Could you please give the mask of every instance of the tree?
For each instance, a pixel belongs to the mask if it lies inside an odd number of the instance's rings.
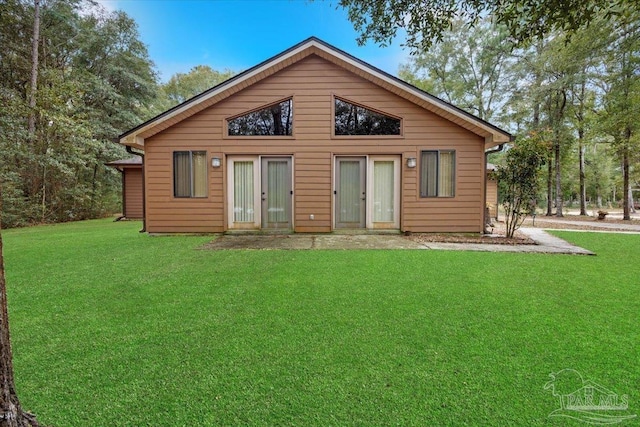
[[[34,0],[34,20],[32,38],[32,56],[31,79],[29,98],[29,108],[30,106],[29,123],[28,127],[30,137],[33,138],[35,131],[36,119],[35,114],[37,86],[39,53],[40,31],[40,0]]]
[[[587,215],[586,166],[586,160],[587,146],[593,143],[594,134],[593,129],[594,113],[596,109],[597,96],[594,76],[599,73],[608,37],[602,16],[598,16],[590,27],[579,29],[570,39],[560,38],[561,42],[554,55],[562,60],[555,62],[560,64],[566,75],[565,79],[567,91],[566,126],[571,135],[577,142],[577,162],[578,166],[577,183],[581,215]]]
[[[568,97],[568,90],[566,76],[561,70],[549,83],[547,87],[546,101],[545,105],[547,112],[548,124],[552,132],[552,154],[555,172],[555,196],[556,216],[563,217],[563,201],[561,165],[562,161],[561,156],[563,147],[569,140],[565,122]],[[547,199],[551,198],[550,192]]]
[[[135,22],[122,12],[85,11],[81,0],[39,1],[35,9],[32,0],[0,0],[0,80],[0,178],[4,184],[5,198],[1,214],[5,225],[20,226],[38,222],[54,222],[98,217],[118,210],[120,177],[104,163],[126,155],[123,148],[111,143],[115,136],[150,116],[158,88],[156,75],[144,44],[140,41]],[[40,41],[34,44],[31,39]]]
[[[610,151],[612,151],[611,145],[607,143],[599,143],[595,143],[585,147],[585,176],[587,196],[598,209],[605,207],[609,207],[613,200],[614,178],[615,173],[614,156]]]
[[[544,151],[547,144],[544,134],[532,134],[516,141],[514,145],[506,152],[503,165],[497,168],[497,177],[502,189],[503,205],[505,213],[506,236],[510,238],[514,235],[515,231],[520,227],[526,216],[534,211],[538,192],[538,176],[541,166],[544,162]]]
[[[0,221],[0,388],[0,426],[5,427],[38,427],[39,425],[34,415],[23,410],[16,392],[13,370],[12,356],[8,318],[6,282],[3,257],[2,226]],[[0,182],[0,209],[2,206],[2,187]]]
[[[602,119],[600,126],[612,139],[614,147],[619,157],[621,165],[623,178],[623,215],[624,220],[630,220],[630,213],[633,208],[633,201],[631,195],[630,177],[634,152],[639,143],[639,137],[640,125],[637,119],[640,115],[640,11],[631,8],[617,20],[612,22],[609,28],[611,36],[610,43],[606,56],[605,69],[602,78],[604,92]]]
[[[484,16],[492,16],[496,23],[505,25],[512,38],[519,42],[535,40],[555,30],[571,33],[587,25],[599,14],[616,15],[620,9],[636,7],[636,0],[524,0],[514,1],[490,0],[486,1],[468,0],[457,1],[445,0],[410,0],[388,1],[352,0],[340,0],[339,5],[347,9],[349,18],[360,35],[357,42],[363,44],[370,40],[383,45],[389,44],[401,27],[407,34],[406,45],[415,53],[428,50],[432,44],[442,41],[443,33],[450,28],[454,19],[460,19],[471,26]]]
[[[206,65],[199,65],[194,67],[187,73],[177,73],[171,77],[169,81],[161,87],[168,101],[167,108],[181,103],[232,77],[236,73],[231,70],[217,71]]]
[[[477,26],[469,29],[459,20],[453,21],[451,29],[443,33],[443,40],[428,51],[421,52],[412,57],[409,63],[402,66],[399,73],[401,78],[487,121],[499,119],[496,114],[505,103],[510,88],[514,85],[513,78],[514,57],[512,54],[513,46],[510,42],[504,26],[495,25],[486,19],[479,22]]]

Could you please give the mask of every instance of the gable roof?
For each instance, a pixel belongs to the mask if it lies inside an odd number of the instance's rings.
[[[512,140],[511,134],[490,123],[377,68],[315,37],[311,37],[273,57],[237,75],[174,107],[120,135],[118,140],[121,144],[144,149],[144,140],[255,83],[310,55],[315,54],[358,75],[363,78],[440,116],[476,134],[485,138],[485,148],[489,148]]]
[[[106,163],[105,164],[105,165],[110,166],[135,166],[142,165],[142,157],[136,155],[136,156],[126,159],[121,159]]]

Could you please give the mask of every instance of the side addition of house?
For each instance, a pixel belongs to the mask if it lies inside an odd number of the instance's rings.
[[[510,141],[508,133],[363,62],[348,54],[315,38],[311,38],[121,135],[120,142],[143,154],[145,230],[152,233],[195,232],[223,232],[231,230],[278,230],[300,232],[330,232],[340,229],[396,230],[418,232],[483,232],[486,202],[486,150]]]
[[[122,174],[122,218],[131,219],[140,219],[144,218],[143,202],[144,198],[143,189],[142,159],[139,155],[128,159],[118,160],[105,164],[116,169]]]

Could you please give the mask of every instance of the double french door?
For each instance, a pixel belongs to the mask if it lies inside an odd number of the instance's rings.
[[[292,229],[292,164],[291,157],[259,157],[255,156],[245,157],[236,156],[228,158],[228,203],[229,209],[228,213],[229,229]]]
[[[334,205],[333,226],[337,229],[399,229],[400,183],[400,156],[335,156],[333,185]],[[227,181],[228,229],[239,229],[289,230],[293,228],[293,189],[292,158],[288,156],[228,156],[227,161]]]
[[[335,220],[335,229],[355,229],[360,228],[383,229],[399,229],[400,173],[400,156],[335,156],[334,194]]]

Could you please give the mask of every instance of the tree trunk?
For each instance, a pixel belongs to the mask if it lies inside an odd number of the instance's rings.
[[[584,110],[586,86],[586,80],[584,76],[584,70],[580,87],[580,101],[577,114],[578,124],[578,134],[579,156],[579,179],[580,201],[580,215],[587,215],[586,202],[585,166],[585,157],[584,134]]]
[[[560,143],[557,139],[554,143],[555,170],[556,202],[556,217],[563,217],[563,197],[561,183],[561,176],[560,153]]]
[[[582,140],[582,136],[579,136],[579,175],[580,197],[580,215],[587,215],[586,200],[586,194],[585,171],[585,148]]]
[[[89,215],[92,216],[96,213],[94,213],[95,205],[95,199],[97,182],[97,178],[98,164],[96,163],[95,162],[93,170],[92,183],[92,189],[90,199]]]
[[[622,166],[623,172],[623,189],[622,193],[623,197],[623,220],[630,220],[630,205],[628,196],[630,192],[629,181],[629,140],[631,133],[630,129],[626,128],[625,137],[628,138],[624,141],[623,152],[623,162]]]
[[[22,409],[16,392],[13,371],[8,318],[6,284],[4,266],[1,227],[0,223],[0,385],[1,389],[0,394],[0,427],[36,427],[39,425],[36,420],[34,415],[24,412]],[[2,205],[2,194],[0,189],[0,212]]]
[[[563,121],[564,113],[567,101],[567,96],[566,89],[563,88],[556,96],[556,108],[555,115],[556,117],[554,125],[554,144],[555,166],[556,194],[556,217],[563,217],[563,198],[561,172],[561,142],[562,134],[560,130],[560,127]]]
[[[34,416],[22,410],[16,391],[13,370],[8,319],[7,298],[1,229],[0,223],[0,388],[0,427],[16,427],[39,426]],[[38,48],[40,28],[40,0],[34,0],[34,23],[33,30],[31,84],[28,96],[30,110],[28,118],[28,133],[30,141],[34,142],[36,116],[35,112],[38,68]],[[2,190],[0,182],[0,213],[2,210]]]
[[[35,114],[38,73],[38,50],[40,35],[40,0],[34,0],[34,20],[32,40],[32,53],[31,82],[29,96],[29,106],[30,110],[28,120],[28,128],[29,136],[32,141],[35,136],[36,112]]]
[[[552,210],[553,206],[553,169],[552,156],[550,152],[547,159],[547,205],[546,216],[553,216]]]

